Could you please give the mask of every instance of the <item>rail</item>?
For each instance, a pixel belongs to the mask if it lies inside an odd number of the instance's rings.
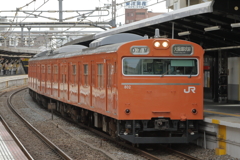
[[[11,102],[12,97],[19,92],[26,89],[27,88],[23,88],[23,89],[18,90],[10,95],[7,101],[8,103],[8,105],[13,112],[29,127],[41,140],[45,143],[55,152],[63,159],[67,160],[71,160],[72,158],[70,157],[59,148],[55,145],[42,134],[34,127],[24,118],[14,109],[14,107]]]

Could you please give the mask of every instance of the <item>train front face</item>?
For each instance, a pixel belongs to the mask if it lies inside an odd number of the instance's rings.
[[[167,39],[150,39],[137,41],[126,44],[119,49],[119,61],[122,65],[118,84],[119,96],[118,111],[119,115],[118,128],[118,136],[133,143],[187,143],[199,137],[198,130],[198,121],[203,119],[203,49],[198,45],[187,41]]]

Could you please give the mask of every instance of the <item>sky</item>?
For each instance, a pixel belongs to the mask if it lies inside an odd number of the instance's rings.
[[[27,6],[26,5],[34,0],[6,0],[5,2],[4,0],[4,4],[0,5],[0,16],[13,16],[13,17],[8,19],[10,19],[19,22],[23,20],[23,19],[19,18],[15,19],[13,18],[16,12],[1,12],[2,11],[10,10],[15,11],[16,11],[16,7],[17,8],[23,7],[22,10],[34,10],[41,6],[44,2],[46,2],[42,7],[38,9],[38,11],[49,10],[58,10],[59,8],[59,1],[57,0],[36,0],[32,3]],[[93,10],[97,7],[103,7],[105,3],[106,4],[111,4],[113,0],[63,0],[63,10]],[[164,0],[148,0],[148,5],[151,5],[158,2],[162,2],[155,5],[148,7],[148,10],[154,12],[169,12],[166,8],[166,4]],[[119,24],[124,24],[125,19],[124,12],[124,5],[118,5],[117,8],[117,18],[116,23]],[[88,17],[86,21],[109,21],[111,18],[111,9],[109,9],[109,16],[93,17]],[[43,18],[28,18],[23,21],[24,22],[59,22],[55,20],[55,21]],[[41,16],[43,16],[55,18],[59,18],[59,14],[57,13],[42,13]],[[79,15],[76,12],[72,13],[68,13],[64,12],[63,15],[63,19],[66,18]],[[76,22],[78,18],[75,18],[70,20],[64,21],[67,22]],[[116,3],[119,4],[124,2],[124,0],[116,0]],[[26,14],[20,13],[18,12],[17,16],[26,16]],[[94,12],[94,15],[98,15],[98,12]],[[79,30],[79,28],[75,28],[71,30]],[[35,12],[34,14],[39,14],[39,12]],[[85,12],[80,12],[80,14],[84,13]],[[103,14],[108,12],[102,12]],[[119,16],[119,15],[123,15],[124,16]],[[34,30],[38,30],[40,29],[36,29]],[[47,29],[42,29],[45,30]]]

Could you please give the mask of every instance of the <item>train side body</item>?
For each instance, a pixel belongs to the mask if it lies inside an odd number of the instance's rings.
[[[94,117],[94,125],[101,128],[108,133],[114,132],[122,138],[134,143],[173,143],[173,140],[149,138],[140,139],[134,136],[136,130],[140,133],[135,135],[147,135],[142,133],[146,131],[152,131],[158,133],[163,130],[169,132],[174,131],[178,132],[179,128],[184,127],[193,121],[197,125],[197,121],[203,119],[203,49],[198,45],[187,41],[171,39],[146,39],[119,44],[86,49],[82,51],[42,57],[33,59],[29,61],[29,87],[32,92],[32,96],[43,103],[48,105],[50,97],[56,103],[56,107],[59,112],[64,112],[80,121],[90,113],[84,111],[90,111]],[[155,42],[167,42],[167,47],[158,47],[154,46]],[[195,138],[185,138],[187,139],[175,141],[178,143],[186,143]],[[186,50],[188,54],[181,54]],[[168,126],[161,126],[164,122]],[[189,46],[193,49],[188,52]],[[180,74],[181,68],[184,73]],[[186,133],[182,129],[181,133]]]

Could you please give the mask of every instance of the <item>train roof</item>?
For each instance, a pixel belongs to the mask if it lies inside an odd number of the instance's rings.
[[[117,51],[118,49],[121,45],[131,41],[141,40],[147,38],[138,35],[127,33],[121,33],[123,34],[119,34],[103,37],[98,39],[94,41],[90,44],[90,48],[85,47],[87,46],[77,45],[70,45],[59,48],[52,52],[48,51],[43,51],[45,52],[40,53],[35,56],[30,60],[35,60],[52,59],[65,58],[77,56],[81,55],[96,54],[104,52],[109,53]]]
[[[132,41],[145,39],[145,38],[139,35],[134,34],[130,33],[120,33],[122,34],[117,34],[103,37],[95,40],[91,42],[89,46],[90,48],[95,47],[106,45],[119,43],[128,42]]]
[[[119,47],[126,43],[127,42],[121,43],[120,43],[108,45],[103,46],[99,47],[91,48],[87,48],[80,51],[70,52],[65,52],[57,54],[47,54],[49,55],[45,54],[44,56],[38,57],[34,57],[30,59],[30,61],[35,60],[53,59],[66,58],[77,56],[84,55],[96,54],[104,52],[108,53],[115,52],[117,51]]]

